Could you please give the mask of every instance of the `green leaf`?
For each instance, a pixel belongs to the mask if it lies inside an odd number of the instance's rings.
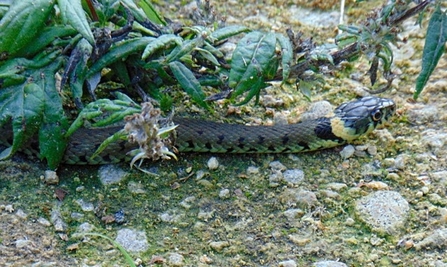
[[[138,0],[138,5],[142,8],[147,17],[153,22],[157,24],[161,24],[165,26],[167,25],[167,24],[162,15],[161,15],[156,11],[154,7],[149,0],[140,0],[139,2]]]
[[[250,29],[244,26],[236,25],[231,25],[233,26],[229,26],[222,28],[218,29],[211,34],[211,40],[220,41],[239,34],[244,32],[248,32],[251,30]]]
[[[417,99],[430,77],[444,51],[447,38],[447,17],[446,13],[441,11],[439,4],[435,10],[430,19],[427,29],[426,39],[425,42],[422,59],[422,68],[420,73],[416,81],[416,89],[413,98]]]
[[[138,53],[147,46],[147,44],[155,39],[152,37],[140,37],[142,38],[137,38],[123,41],[118,44],[110,49],[108,53],[104,55],[97,61],[92,65],[90,69],[86,75],[87,78],[102,70],[105,67],[118,60],[121,60],[134,53]]]
[[[204,101],[205,95],[202,90],[201,86],[199,82],[191,71],[185,66],[181,62],[175,61],[168,64],[175,77],[179,83],[182,88],[188,93],[194,101],[204,108],[208,108],[208,104]]]
[[[33,83],[25,83],[20,85],[7,88],[7,89],[0,91],[0,112],[2,115],[0,122],[0,124],[3,124],[12,118],[13,138],[13,143],[11,147],[0,154],[0,160],[6,159],[13,155],[21,146],[28,139],[37,132],[37,126],[41,123],[44,100],[43,97],[43,92],[37,84]]]
[[[21,49],[17,53],[17,57],[31,57],[39,52],[52,42],[57,39],[65,37],[76,34],[76,31],[72,27],[63,25],[54,25],[56,26],[47,27],[41,31],[41,32],[32,43],[30,43]]]
[[[83,92],[83,87],[85,79],[86,74],[88,71],[88,61],[92,52],[93,48],[90,44],[85,38],[81,38],[77,43],[75,48],[73,49],[69,60],[66,65],[64,74],[70,76],[70,81],[69,85],[74,99],[81,99]]]
[[[293,47],[288,37],[287,39],[284,35],[280,34],[276,34],[276,37],[279,44],[281,48],[281,59],[283,79],[282,81],[283,83],[288,79],[290,72],[290,67],[293,62]]]
[[[178,46],[174,49],[172,51],[166,58],[166,62],[171,62],[179,60],[181,58],[186,55],[191,53],[195,48],[203,46],[204,42],[203,38],[200,36],[193,39],[184,41],[181,46]]]
[[[132,14],[136,19],[138,21],[144,21],[148,19],[146,15],[142,9],[137,6],[133,0],[120,0],[121,4],[125,6]]]
[[[83,126],[85,121],[89,121],[93,127],[101,127],[111,125],[115,123],[123,121],[125,116],[130,115],[141,112],[141,107],[138,105],[126,95],[117,92],[117,99],[113,100],[107,99],[99,99],[93,102],[91,102],[86,106],[84,107],[75,120],[70,126],[65,135],[67,138],[73,134],[76,130]]]
[[[93,46],[95,45],[95,41],[84,11],[80,0],[58,0],[58,5],[61,11],[61,15],[64,21],[70,25],[74,28]]]
[[[42,29],[45,27],[45,23],[53,8],[54,2],[53,0],[22,0],[20,1],[14,1],[5,15],[0,21],[0,54],[5,52],[11,56],[21,49],[35,40],[37,36],[41,34]]]
[[[64,134],[68,126],[68,120],[64,112],[62,105],[62,100],[59,92],[55,90],[56,86],[55,74],[59,69],[62,64],[62,59],[58,59],[53,63],[42,71],[43,70],[36,70],[36,73],[39,73],[40,77],[37,82],[44,92],[44,103],[43,120],[39,130],[39,141],[40,155],[42,159],[46,159],[49,168],[53,170],[57,168],[64,154],[67,143],[67,139],[65,139]]]
[[[232,56],[231,69],[229,79],[229,86],[234,89],[233,98],[234,98],[248,91],[252,90],[256,93],[259,93],[259,87],[254,86],[252,85],[259,84],[258,80],[266,76],[271,67],[269,64],[275,54],[276,44],[276,37],[274,33],[251,32],[240,40]],[[248,95],[255,95],[253,92]]]
[[[209,61],[215,66],[220,66],[220,64],[214,55],[209,51],[205,49],[199,48],[194,49],[204,58]]]
[[[152,55],[154,52],[160,49],[165,49],[168,45],[175,44],[178,46],[182,46],[182,38],[179,37],[173,34],[164,34],[154,40],[147,45],[143,53],[142,58],[143,59],[145,59]]]
[[[260,91],[268,86],[268,84],[264,82],[264,78],[260,77],[262,78],[256,80],[251,89],[243,101],[237,104],[239,106],[247,104],[253,97],[257,97],[256,98],[255,104],[258,104]]]

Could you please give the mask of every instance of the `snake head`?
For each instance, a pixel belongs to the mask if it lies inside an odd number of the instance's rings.
[[[394,115],[396,107],[395,102],[391,99],[367,96],[362,98],[349,102],[343,104],[335,110],[335,119],[332,123],[332,127],[335,135],[349,141],[353,140],[362,135],[369,133],[386,122]]]

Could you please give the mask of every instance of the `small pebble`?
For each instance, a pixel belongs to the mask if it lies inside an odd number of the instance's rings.
[[[208,221],[206,220],[213,218],[215,211],[216,210],[206,211],[200,210],[197,217],[199,218],[197,219],[200,219],[204,221]]]
[[[47,227],[51,226],[51,222],[46,219],[42,217],[39,217],[37,220],[38,223],[42,225]]]
[[[6,204],[4,208],[5,210],[6,211],[10,213],[14,212],[14,210],[13,205],[9,204],[7,206]]]
[[[221,252],[224,248],[229,246],[230,245],[228,241],[217,241],[213,242],[209,242],[211,243],[209,244],[212,249],[219,252],[220,250]]]
[[[339,183],[333,182],[335,183],[331,183],[327,184],[327,188],[335,191],[339,192],[344,189],[348,187],[347,186],[345,183]]]
[[[283,176],[282,172],[278,171],[272,170],[272,172],[269,176],[269,186],[271,187],[275,187],[279,186],[282,180],[283,180]]]
[[[347,159],[353,156],[355,152],[355,150],[354,146],[350,145],[345,146],[340,152],[340,156],[344,159]]]
[[[400,179],[400,178],[399,174],[395,173],[388,173],[386,177],[386,180],[397,181],[401,180]]]
[[[286,216],[289,221],[294,221],[304,215],[304,211],[300,209],[296,209],[292,208],[285,211],[284,210],[284,215]]]
[[[297,184],[304,180],[304,173],[302,170],[298,169],[290,169],[292,170],[288,170],[284,171],[283,175],[283,179],[288,182],[292,184]]]
[[[86,202],[82,199],[79,199],[75,201],[81,208],[82,210],[87,212],[88,211],[93,211],[94,209],[94,205],[91,203],[90,202]]]
[[[318,201],[316,194],[314,192],[302,189],[300,189],[296,194],[296,202],[298,206],[306,208],[313,207],[314,207],[317,205]]]
[[[206,172],[202,170],[198,170],[196,173],[196,180],[198,180],[203,179],[207,174],[208,176],[209,172]]]
[[[209,257],[206,255],[202,255],[201,257],[200,255],[199,261],[202,263],[209,264],[213,263],[213,260]]]
[[[78,221],[80,221],[82,218],[83,220],[84,214],[76,212],[72,212],[74,213],[71,213],[70,217],[75,220]]]
[[[348,217],[345,222],[346,225],[349,226],[353,226],[355,224],[355,220],[353,218],[349,217]]]
[[[81,192],[85,190],[85,186],[79,186],[78,187],[77,186],[75,190],[77,191],[75,192]]]
[[[254,166],[250,166],[247,168],[247,172],[246,170],[247,174],[251,175],[260,173],[259,172],[259,168]]]
[[[395,158],[394,167],[400,170],[404,170],[405,168],[407,156],[406,154],[401,154],[399,155]]]
[[[228,189],[222,189],[219,193],[219,197],[222,199],[228,199],[230,196],[230,190]]]
[[[144,189],[144,185],[143,184],[139,182],[132,181],[130,182],[129,182],[127,187],[130,192],[136,194],[145,194],[148,192]]]
[[[77,232],[84,233],[92,232],[93,231],[95,227],[91,224],[87,222],[85,222],[81,224],[77,227]]]
[[[212,157],[208,160],[207,165],[208,169],[211,170],[215,170],[219,167],[219,163],[216,157]]]
[[[134,252],[142,252],[146,251],[149,247],[149,245],[147,240],[146,233],[143,231],[139,231],[127,228],[125,228],[117,231],[117,235],[115,241],[125,248],[127,251]]]
[[[22,219],[26,219],[28,215],[21,209],[18,209],[16,213],[16,217],[17,216]]]
[[[288,121],[287,116],[279,112],[275,112],[273,118],[275,126],[276,125],[287,125],[288,123]]]
[[[379,181],[372,181],[370,182],[364,183],[364,182],[359,184],[360,187],[366,187],[370,189],[379,190],[388,190],[389,188],[389,187],[386,183]]]
[[[128,173],[116,165],[112,164],[108,165],[104,165],[99,168],[98,175],[102,184],[104,185],[108,185],[115,184],[120,182],[126,177],[127,177]]]
[[[288,236],[289,240],[295,244],[295,245],[299,246],[303,246],[311,242],[311,239],[307,237],[296,234],[291,234],[289,235]]]
[[[327,116],[329,114],[333,113],[333,108],[331,104],[327,101],[318,101],[313,103],[309,106],[308,111],[305,112],[300,115],[300,121],[311,120],[321,117]]]
[[[31,241],[32,240],[21,239],[19,239],[14,242],[16,246],[16,248],[22,248],[27,246]]]
[[[193,206],[190,204],[195,203],[193,202],[197,199],[193,196],[188,196],[190,197],[187,197],[182,201],[180,203],[181,206],[186,209],[189,209]]]
[[[318,204],[318,200],[315,193],[307,190],[295,188],[288,188],[283,191],[279,197],[280,201],[285,204],[289,206],[297,206],[301,208],[307,209],[307,208],[316,206]]]
[[[64,221],[61,213],[59,209],[53,209],[51,212],[50,217],[51,215],[50,219],[53,225],[56,232],[65,232],[66,228],[67,230],[67,225]]]
[[[323,189],[321,191],[320,189],[320,194],[326,198],[336,199],[340,199],[341,197],[339,193],[338,195],[338,193],[331,190]]]
[[[281,162],[277,161],[274,161],[270,162],[269,166],[272,170],[283,171],[287,169]]]
[[[170,253],[168,257],[168,265],[171,266],[183,266],[184,257],[181,254],[177,253]]]
[[[55,171],[47,170],[46,170],[44,174],[44,182],[47,184],[51,184],[51,185],[60,183],[59,182],[59,178],[56,172]]]
[[[171,213],[165,212],[161,214],[160,213],[159,217],[162,222],[169,223],[176,223],[180,221],[182,216],[178,214],[175,214],[175,212],[169,212]]]
[[[367,147],[367,150],[368,154],[373,155],[371,156],[377,155],[377,147],[372,145],[371,145]]]
[[[126,222],[125,215],[124,211],[121,209],[115,213],[114,214],[114,218],[116,223],[121,224],[125,223]]]

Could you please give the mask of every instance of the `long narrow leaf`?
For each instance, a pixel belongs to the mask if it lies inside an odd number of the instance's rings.
[[[191,71],[179,61],[175,61],[168,64],[175,77],[179,83],[182,88],[188,93],[194,101],[204,108],[208,108],[208,104],[204,101],[205,97],[199,82]]]
[[[447,38],[447,17],[446,13],[441,11],[440,7],[438,5],[429,22],[427,29],[426,41],[425,42],[422,59],[422,67],[421,72],[418,77],[416,81],[416,89],[413,98],[417,99],[420,93],[421,93],[429,78],[436,66],[441,56],[444,52]]]
[[[283,35],[279,34],[276,34],[276,37],[279,44],[281,48],[281,54],[282,74],[283,78],[282,82],[284,82],[288,79],[290,72],[290,67],[292,63],[293,59],[293,48],[291,43],[290,40]]]
[[[132,53],[136,53],[140,51],[146,47],[148,43],[155,39],[152,37],[142,37],[140,38],[132,39],[124,41],[117,45],[112,48],[107,54],[103,56],[97,61],[91,67],[89,71],[86,75],[87,78],[98,72],[103,68],[114,62],[125,58]]]
[[[182,44],[182,38],[179,37],[173,34],[164,34],[166,35],[162,35],[148,44],[145,49],[142,56],[142,59],[145,59],[152,55],[154,52],[167,46],[171,44],[176,44],[177,46],[181,46]]]

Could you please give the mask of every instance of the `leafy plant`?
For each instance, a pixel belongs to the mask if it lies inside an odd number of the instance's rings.
[[[406,19],[434,7],[429,24],[423,58],[423,68],[417,83],[416,99],[444,52],[446,38],[446,14],[440,9],[441,1],[428,0],[422,1],[391,1],[371,14],[361,25],[345,25],[339,26],[344,32],[336,38],[338,49],[332,44],[318,45],[301,33],[294,34],[290,29],[286,35],[251,30],[241,25],[225,25],[216,19],[208,0],[193,15],[193,25],[187,26],[173,23],[159,14],[149,0],[134,1],[130,0],[22,0],[0,3],[0,127],[11,127],[13,135],[12,145],[0,153],[0,159],[6,159],[19,150],[26,140],[38,135],[41,159],[46,159],[51,170],[57,168],[71,133],[85,121],[85,114],[98,115],[107,112],[111,120],[100,120],[106,125],[138,108],[132,101],[142,102],[151,99],[161,102],[165,109],[169,103],[176,104],[166,91],[177,89],[182,89],[193,102],[209,111],[213,111],[210,100],[226,95],[233,103],[246,104],[253,98],[257,98],[270,81],[294,82],[307,96],[314,81],[321,82],[319,71],[322,67],[332,68],[343,61],[356,59],[363,55],[371,61],[369,73],[372,84],[376,83],[380,74],[389,81],[383,88],[390,86],[393,76],[391,69],[393,55],[389,45],[396,41],[400,23]],[[241,37],[229,61],[218,47],[237,35]],[[135,100],[112,102],[116,91],[124,92]],[[210,87],[223,91],[214,96],[205,90]],[[79,116],[76,120],[68,115],[73,114]],[[93,120],[94,126],[100,122]]]

